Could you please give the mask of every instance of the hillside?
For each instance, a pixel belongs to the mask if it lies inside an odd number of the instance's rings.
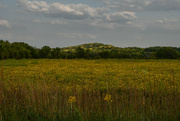
[[[110,51],[111,50],[115,48],[118,48],[114,46],[109,44],[95,43],[86,43],[88,44],[83,44],[75,46],[65,47],[66,48],[62,48],[61,47],[62,51],[69,52],[67,51],[73,52],[79,47],[83,48],[85,50],[89,49],[90,51],[95,52],[100,52],[106,50]]]

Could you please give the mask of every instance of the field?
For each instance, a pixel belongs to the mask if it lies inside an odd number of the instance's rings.
[[[69,60],[41,59],[33,60],[0,60],[0,121],[61,121],[129,121],[176,121],[180,120],[180,60],[120,60],[116,59],[98,60],[89,60],[77,59]]]

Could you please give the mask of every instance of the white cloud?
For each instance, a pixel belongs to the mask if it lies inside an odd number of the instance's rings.
[[[67,22],[58,20],[58,19],[54,20],[51,20],[50,23],[53,24],[67,24]]]
[[[20,5],[24,7],[27,11],[36,12],[48,12],[49,8],[48,4],[46,2],[42,1],[33,1],[23,0],[19,0],[18,6],[19,5]]]
[[[153,11],[163,11],[176,10],[180,10],[180,0],[98,0],[108,7],[112,9],[127,11],[140,11],[144,10]],[[94,1],[96,0],[92,0],[90,1]]]
[[[179,24],[179,20],[175,18],[164,18],[162,19],[156,20],[153,24],[154,26],[166,29],[171,30],[175,30],[180,28]]]
[[[99,20],[102,22],[119,23],[123,23],[123,24],[133,20],[137,18],[135,14],[135,12],[121,11],[112,12],[109,8],[104,7],[100,7],[94,8],[84,4],[69,4],[53,3],[49,4],[43,1],[33,1],[23,0],[19,0],[19,6],[21,6],[28,12],[39,13],[44,15],[47,16],[55,18],[60,18],[74,20],[88,20],[88,19],[93,21],[95,20]]]
[[[65,5],[60,3],[56,3],[48,4],[46,2],[42,1],[33,1],[23,0],[19,0],[19,1],[18,5],[23,6],[26,11],[31,12],[39,13],[53,17],[59,18],[72,19],[80,19],[83,15],[84,17],[84,13],[78,10],[79,9],[74,9],[75,5],[71,4],[73,5]]]
[[[67,24],[67,22],[66,21],[62,21],[57,19],[53,20],[42,20],[36,19],[32,21],[38,23],[43,23],[48,24],[46,23],[55,24]]]
[[[105,18],[105,20],[111,22],[116,22],[114,23],[118,22],[122,23],[127,22],[129,21],[137,18],[135,14],[135,12],[122,11],[120,12],[116,12],[108,14],[104,14]]]
[[[174,18],[168,19],[170,18],[164,18],[160,20],[156,20],[157,23],[165,24],[174,23],[178,22],[178,19]]]
[[[0,26],[3,26],[9,28],[11,27],[8,21],[6,20],[0,20]]]

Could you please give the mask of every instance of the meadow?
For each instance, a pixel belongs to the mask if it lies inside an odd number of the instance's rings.
[[[154,60],[112,59],[99,59],[95,60],[71,59],[24,59],[20,60],[0,60],[0,121],[176,121],[180,120],[180,60]]]

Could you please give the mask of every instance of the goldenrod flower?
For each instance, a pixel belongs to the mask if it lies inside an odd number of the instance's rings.
[[[76,102],[76,97],[74,96],[70,96],[68,100],[68,103],[72,104],[72,103]]]
[[[104,99],[104,100],[108,102],[112,102],[111,95],[107,94],[106,95]]]

